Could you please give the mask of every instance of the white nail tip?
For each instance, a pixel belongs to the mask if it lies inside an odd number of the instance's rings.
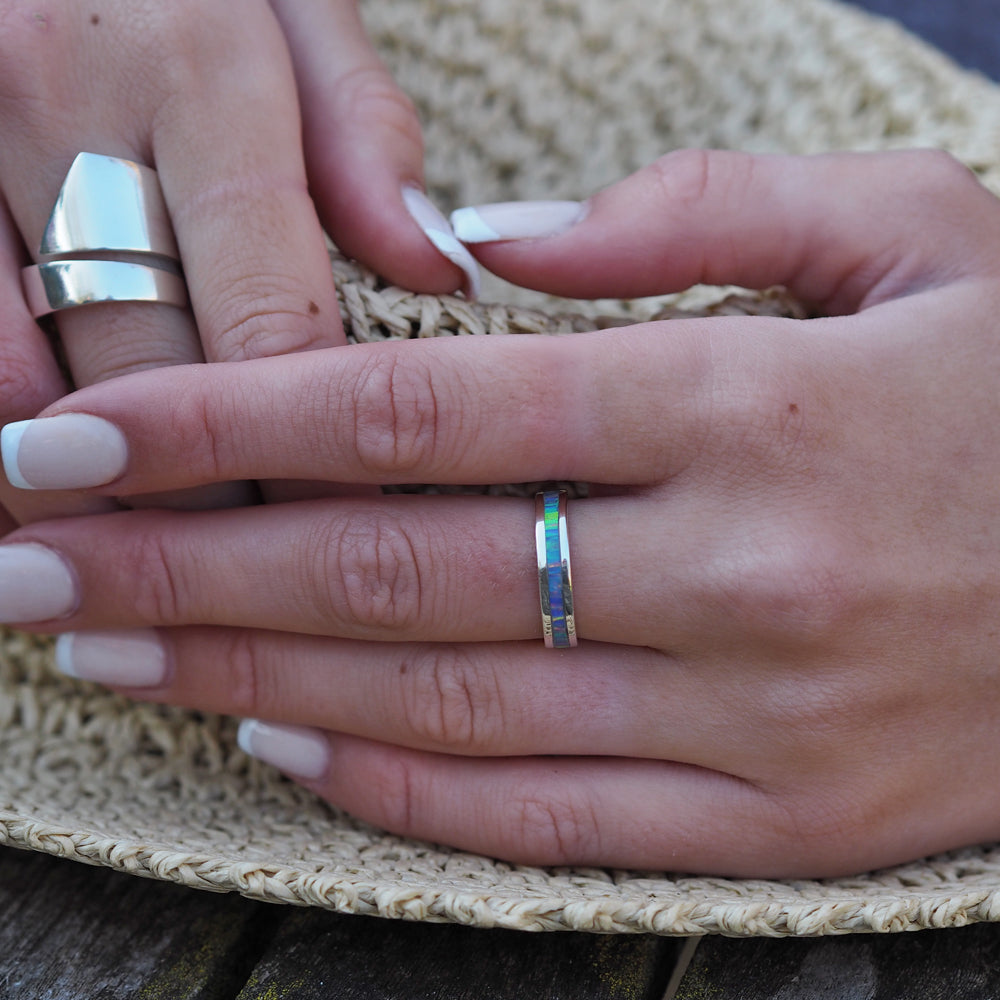
[[[240,749],[248,756],[253,757],[255,756],[252,739],[254,732],[258,725],[257,721],[253,719],[245,719],[240,722],[237,733],[237,743]]]
[[[465,243],[477,243],[498,241],[502,238],[493,228],[486,224],[479,212],[473,207],[465,207],[452,212],[450,219],[456,238]]]
[[[407,186],[402,189],[402,196],[407,209],[414,220],[421,228],[428,239],[440,253],[461,269],[466,274],[466,294],[472,300],[477,298],[481,290],[481,275],[478,263],[468,250],[455,236],[448,221],[424,193],[416,188]]]
[[[0,447],[5,475],[10,485],[20,489],[35,489],[32,485],[26,481],[21,473],[18,461],[18,456],[21,440],[27,427],[31,423],[30,419],[5,425],[0,431]]]
[[[546,201],[504,202],[464,207],[453,212],[451,218],[454,231],[463,242],[472,244],[485,242],[541,239],[561,235],[580,223],[587,214],[589,203],[550,200]]]
[[[55,645],[55,664],[58,670],[67,677],[79,678],[73,662],[72,649],[74,633],[67,633],[59,636]]]
[[[478,298],[481,288],[481,279],[478,264],[462,244],[452,233],[434,229],[424,229],[425,234],[436,249],[464,271],[467,278],[467,293],[469,298],[473,300]]]

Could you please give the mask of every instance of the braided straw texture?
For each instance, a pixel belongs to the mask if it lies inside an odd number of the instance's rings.
[[[979,847],[856,878],[821,881],[757,881],[621,871],[532,869],[391,836],[339,813],[238,751],[233,721],[169,708],[138,705],[53,672],[50,641],[0,631],[0,842],[210,890],[234,890],[255,898],[389,917],[538,930],[750,935],[812,935],[952,926],[1000,918],[1000,847]],[[923,146],[949,148],[1000,191],[1000,93],[985,80],[967,75],[893,26],[823,0],[401,0],[367,0],[364,10],[377,44],[420,110],[426,129],[430,190],[442,207],[507,198],[581,197],[681,144],[793,152]],[[497,284],[480,305],[392,289],[334,255],[345,319],[354,339],[569,330],[688,310],[796,314],[781,293],[639,304],[539,302]]]

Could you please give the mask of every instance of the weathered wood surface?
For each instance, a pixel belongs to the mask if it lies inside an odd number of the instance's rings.
[[[273,927],[275,908],[231,896],[203,893],[50,857],[0,848],[0,999],[5,1000],[107,1000],[122,998],[206,1000],[229,1000],[238,993]]]
[[[450,1000],[662,1000],[683,942],[649,937],[527,933],[388,921],[261,904],[230,895],[212,895],[11,849],[0,849],[0,1000],[174,1000],[412,1000],[423,997]],[[811,939],[702,939],[672,998],[680,1000],[1000,1000],[1000,924],[900,935]]]
[[[700,942],[673,1000],[1000,1000],[1000,924],[982,924],[964,928],[903,934],[835,937],[815,939],[740,939],[707,938]]]
[[[297,910],[284,924],[252,974],[239,1000],[269,1000],[274,997],[314,1000],[394,1000],[428,996],[438,1000],[588,1000],[658,1000],[662,998],[680,946],[678,941],[644,936],[600,936],[570,933],[533,934],[521,932],[387,921],[363,917],[346,918]]]
[[[532,934],[446,925],[412,924],[261,904],[232,895],[209,894],[8,848],[0,851],[0,1000],[175,1000],[309,1000],[313,999],[413,1000],[422,996],[443,1000],[522,1000],[661,1000],[680,945],[675,940],[641,936],[609,937],[570,933]]]

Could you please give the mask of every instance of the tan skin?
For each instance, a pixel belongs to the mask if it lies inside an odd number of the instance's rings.
[[[570,503],[570,523],[581,646],[547,651],[540,640],[530,501],[432,496],[315,502],[210,513],[133,512],[32,524],[4,541],[45,545],[73,568],[79,606],[61,621],[20,623],[41,632],[149,628],[171,663],[164,684],[129,694],[308,728],[327,754],[322,774],[303,782],[334,803],[387,829],[526,863],[603,865],[753,876],[822,876],[849,873],[1000,836],[1000,805],[991,792],[1000,732],[1000,503],[1000,354],[995,320],[1000,299],[1000,205],[967,171],[940,154],[768,158],[690,152],[674,155],[593,198],[588,218],[561,237],[478,248],[482,261],[506,277],[565,294],[644,295],[711,279],[761,286],[782,282],[831,318],[804,321],[746,318],[676,321],[560,338],[450,338],[134,375],[73,394],[44,413],[92,413],[118,426],[130,446],[126,473],[92,495],[129,495],[242,478],[316,477],[362,482],[482,482],[569,478],[610,485],[609,496]]]
[[[5,422],[33,416],[67,390],[22,302],[18,272],[34,255],[57,193],[76,152],[89,151],[137,160],[157,169],[181,251],[192,301],[192,310],[115,303],[59,313],[57,322],[75,385],[83,386],[143,368],[208,361],[232,361],[344,344],[323,233],[325,227],[341,249],[406,287],[432,292],[455,291],[463,282],[462,273],[435,250],[403,207],[401,185],[422,185],[422,139],[415,111],[377,57],[359,19],[356,0],[249,0],[236,7],[228,0],[47,0],[43,3],[0,1],[0,190],[2,242],[0,376],[8,385],[0,395],[0,416]],[[175,506],[219,506],[250,501],[246,489],[220,485],[156,500]],[[9,498],[20,521],[97,507],[66,496],[59,498]]]

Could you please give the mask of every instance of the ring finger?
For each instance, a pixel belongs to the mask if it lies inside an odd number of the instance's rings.
[[[402,496],[378,500],[317,501],[274,507],[174,515],[158,510],[104,516],[98,532],[87,519],[33,525],[8,538],[4,556],[16,579],[15,547],[28,561],[32,575],[43,573],[38,553],[44,553],[51,585],[44,601],[32,609],[32,627],[54,631],[116,627],[216,624],[373,640],[433,642],[496,641],[536,638],[542,635],[533,503],[507,498]],[[651,525],[663,517],[663,503],[632,497],[570,501],[569,528],[577,634],[583,639],[688,652],[736,644],[747,623],[719,611],[725,566],[740,568],[725,511],[710,518],[712,538],[697,526],[706,515],[706,503],[678,501],[669,512],[674,527],[669,552],[650,551]],[[739,524],[739,545],[746,547],[752,534],[769,530],[765,514],[758,526]]]

